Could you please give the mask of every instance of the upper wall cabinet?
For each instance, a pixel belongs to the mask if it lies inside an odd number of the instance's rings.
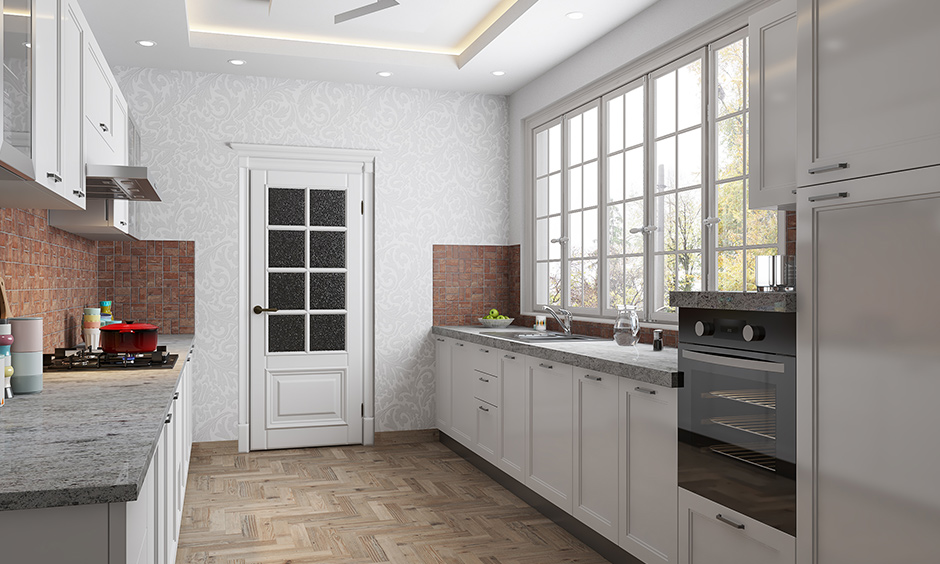
[[[751,119],[749,206],[753,209],[795,209],[796,196],[793,192],[796,187],[797,44],[796,0],[781,0],[749,18],[749,75]]]
[[[804,186],[926,166],[940,163],[940,74],[937,70],[937,55],[940,50],[940,3],[935,0],[798,0],[798,184]]]
[[[90,164],[100,164],[123,165],[127,164],[127,104],[94,37],[89,33],[85,39],[83,68],[84,128],[84,135],[86,162]]]

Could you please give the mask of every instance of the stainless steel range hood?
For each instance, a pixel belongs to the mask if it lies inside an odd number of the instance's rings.
[[[86,164],[86,197],[91,198],[121,199],[135,201],[161,201],[152,183],[147,176],[147,168],[142,166],[104,165]]]

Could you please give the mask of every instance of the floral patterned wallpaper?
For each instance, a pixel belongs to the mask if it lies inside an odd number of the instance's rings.
[[[195,240],[196,280],[195,324],[197,348],[195,390],[195,440],[229,440],[237,438],[237,408],[238,168],[236,154],[226,144],[231,142],[381,150],[376,169],[375,283],[376,303],[376,431],[424,429],[434,427],[433,374],[434,351],[428,334],[432,323],[432,244],[506,245],[508,237],[508,107],[505,97],[477,94],[136,68],[118,68],[114,70],[142,138],[142,161],[149,165],[164,204],[141,204],[137,210],[140,235],[146,238]]]

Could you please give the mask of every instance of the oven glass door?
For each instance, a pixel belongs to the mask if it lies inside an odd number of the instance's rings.
[[[679,485],[790,534],[795,534],[795,357],[696,345],[680,345],[679,369],[684,373],[685,387],[679,389]]]

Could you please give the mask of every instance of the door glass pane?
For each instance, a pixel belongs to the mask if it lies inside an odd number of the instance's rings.
[[[743,114],[720,121],[716,124],[717,134],[717,165],[716,176],[718,180],[744,175],[744,161],[745,155]]]
[[[583,307],[594,308],[598,307],[598,291],[599,293],[598,281],[599,269],[597,260],[589,260],[583,262]]]
[[[778,239],[778,213],[774,210],[753,210],[747,209],[747,245],[771,245],[776,246]]]
[[[310,351],[343,351],[346,347],[346,314],[324,314],[322,315],[310,315]]]
[[[536,186],[536,211],[537,217],[545,217],[548,213],[548,177],[537,179]]]
[[[305,209],[304,210],[305,189],[273,188],[269,188],[268,193],[269,219],[268,219],[269,225],[304,225]]]
[[[312,190],[310,192],[310,226],[334,226],[341,227],[346,225],[346,192],[342,190]]]
[[[549,133],[549,146],[548,150],[549,164],[549,173],[561,170],[561,158],[562,154],[561,135],[561,124],[551,127]]]
[[[700,124],[702,120],[702,61],[699,59],[682,67],[677,70],[678,80],[678,129],[680,130]]]
[[[543,130],[536,135],[536,176],[545,176],[548,172],[548,130]]]
[[[310,234],[310,268],[346,268],[346,232],[326,232],[312,231]],[[301,243],[301,253],[303,252]]]
[[[548,233],[548,219],[542,219],[536,220],[536,260],[543,260],[548,259],[549,240]],[[538,302],[542,304],[546,302]]]
[[[582,225],[582,212],[577,212],[569,214],[569,243],[567,247],[569,250],[568,257],[579,257],[584,256],[583,252]]]
[[[309,310],[346,309],[346,273],[310,273],[310,301]]]
[[[582,167],[578,166],[569,170],[569,186],[568,190],[569,198],[569,210],[581,209],[582,205]]]
[[[268,307],[283,310],[300,310],[305,309],[304,297],[305,281],[305,273],[269,273],[268,292]]]
[[[655,80],[655,102],[656,108],[655,135],[657,137],[674,132],[676,127],[676,118],[675,114],[676,110],[676,73],[673,71]]]
[[[583,252],[582,256],[587,257],[596,257],[598,254],[598,217],[597,208],[583,211],[583,237],[582,241],[583,247]]]
[[[582,284],[582,270],[583,262],[579,260],[573,260],[569,262],[569,305],[572,307],[583,307],[582,298],[583,287]]]
[[[551,240],[561,238],[561,220],[560,216],[556,216],[549,218],[549,259],[556,260],[561,259],[561,247],[560,243],[551,243]]]
[[[305,315],[274,315],[268,314],[268,352],[304,352],[304,323]]]
[[[305,255],[304,232],[300,231],[268,231],[269,242],[268,249],[268,267],[296,267],[300,268],[305,267]]]
[[[637,257],[626,257],[624,264],[625,305],[633,305],[642,308],[644,296],[644,260],[642,256]]]
[[[615,308],[624,305],[625,295],[624,270],[623,258],[608,259],[608,285],[609,289],[608,304],[608,308]]]
[[[548,263],[538,263],[536,266],[536,298],[537,304],[548,304],[548,290],[549,286],[548,273]]]
[[[549,305],[558,305],[561,303],[562,289],[561,263],[553,261],[549,263]]]
[[[557,173],[549,176],[549,214],[557,214],[561,212],[562,205],[561,204],[561,174]]]
[[[584,207],[589,207],[596,206],[598,202],[598,166],[596,161],[584,165],[583,190],[583,203]]]

